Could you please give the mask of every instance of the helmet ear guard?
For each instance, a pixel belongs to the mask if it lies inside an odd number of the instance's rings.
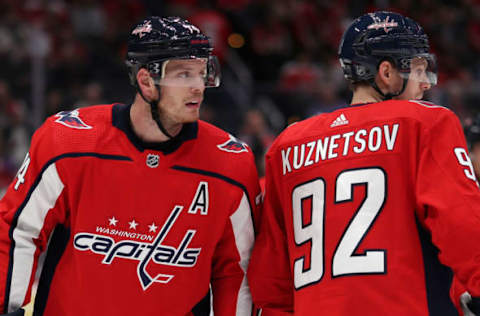
[[[143,67],[145,67],[143,65],[139,63],[134,61],[126,60],[125,63],[127,65],[128,71],[129,80],[131,85],[138,89],[138,85],[137,81],[136,76],[139,70]]]

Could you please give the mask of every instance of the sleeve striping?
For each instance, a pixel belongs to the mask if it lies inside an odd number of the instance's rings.
[[[36,249],[32,239],[38,238],[44,224],[45,219],[50,209],[54,207],[58,198],[63,190],[64,186],[58,174],[55,164],[51,164],[44,172],[39,182],[18,218],[17,226],[13,229],[13,238],[14,244],[11,283],[9,298],[8,311],[11,312],[21,307],[25,299],[29,284],[34,262],[34,256]]]
[[[251,311],[252,301],[250,291],[247,282],[246,273],[254,240],[254,234],[253,223],[251,215],[250,204],[247,197],[244,193],[243,195],[238,208],[230,217],[232,225],[237,249],[240,256],[240,266],[245,274],[240,287],[237,299],[236,315],[250,315]]]

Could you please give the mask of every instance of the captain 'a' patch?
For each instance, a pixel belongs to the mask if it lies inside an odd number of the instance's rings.
[[[207,215],[208,213],[209,199],[208,187],[208,183],[204,181],[201,181],[198,186],[194,197],[188,211],[189,214],[196,214],[199,210],[201,215]]]

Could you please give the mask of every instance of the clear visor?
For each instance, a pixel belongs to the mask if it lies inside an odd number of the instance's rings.
[[[210,87],[218,87],[220,84],[220,67],[216,56],[210,56],[207,58],[199,58],[195,57],[187,58],[178,58],[172,59],[152,64],[156,67],[160,67],[160,69],[154,69],[153,73],[157,73],[159,76],[154,77],[157,83],[162,86],[183,87],[194,87],[196,86],[209,88]]]
[[[437,84],[437,73],[436,60],[434,55],[430,54],[424,54],[409,58],[401,59],[400,64],[399,71],[402,78],[422,83],[430,84],[432,86]]]

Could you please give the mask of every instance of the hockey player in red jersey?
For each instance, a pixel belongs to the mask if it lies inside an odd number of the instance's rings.
[[[354,91],[351,106],[311,118],[288,127],[276,140],[266,156],[266,178],[265,197],[259,232],[249,267],[249,278],[254,302],[263,309],[263,315],[373,315],[447,316],[458,314],[448,296],[453,272],[475,298],[480,296],[480,246],[477,241],[480,236],[480,194],[459,120],[451,111],[443,107],[419,101],[404,99],[419,99],[436,81],[435,61],[429,50],[428,38],[418,24],[409,18],[390,12],[376,12],[362,16],[353,22],[344,34],[339,51],[341,66]]]
[[[33,137],[30,149],[23,164],[0,204],[0,306],[3,313],[23,315],[22,306],[28,303],[40,252],[47,251],[38,287],[34,308],[34,315],[84,316],[89,315],[210,315],[209,287],[213,294],[213,310],[216,315],[251,315],[251,298],[246,278],[246,270],[254,238],[252,214],[256,212],[256,197],[260,194],[253,154],[249,148],[224,131],[198,119],[205,88],[219,86],[219,70],[208,38],[189,22],[177,17],[149,17],[134,27],[129,37],[127,59],[131,82],[138,90],[132,105],[115,104],[94,106],[56,114],[48,119]]]
[[[459,316],[471,316],[475,315],[471,310],[475,310],[477,315],[480,314],[478,310],[478,302],[472,301],[472,297],[468,292],[463,284],[455,277],[450,291],[452,299],[459,312]],[[467,127],[465,132],[474,171],[477,178],[480,172],[479,164],[480,140],[480,117],[477,117],[471,125]]]

